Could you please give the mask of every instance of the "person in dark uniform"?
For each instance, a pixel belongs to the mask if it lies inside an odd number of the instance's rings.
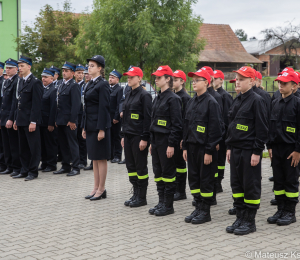
[[[188,162],[188,176],[190,189],[196,203],[195,209],[190,215],[185,218],[185,222],[195,224],[202,224],[211,221],[210,208],[214,201],[215,165],[212,161],[217,161],[217,145],[221,142],[223,131],[222,127],[223,122],[220,107],[215,99],[208,93],[207,88],[210,84],[211,77],[206,70],[201,69],[194,73],[192,72],[188,73],[188,76],[193,78],[193,87],[196,94],[191,101],[187,105],[183,129],[183,142],[182,144],[184,160]]]
[[[220,95],[222,99],[222,103],[223,105],[222,109],[223,113],[222,115],[224,123],[225,128],[225,132],[224,137],[220,143],[219,145],[218,158],[218,177],[216,193],[223,192],[222,185],[221,183],[224,177],[225,166],[226,160],[226,151],[225,138],[227,133],[228,125],[228,112],[233,100],[232,96],[226,91],[222,87],[224,79],[224,75],[222,71],[218,70],[214,70],[214,88]]]
[[[155,182],[156,182],[159,200],[158,204],[149,210],[150,215],[163,216],[175,213],[174,212],[173,203],[176,190],[176,158],[177,148],[179,147],[182,135],[182,105],[180,97],[172,91],[173,83],[173,72],[169,66],[161,66],[152,75],[156,76],[155,82],[157,87],[160,88],[158,95],[154,100],[151,118],[151,127],[150,125],[151,141],[150,152],[152,155],[152,162]]]
[[[255,71],[250,67],[243,66],[236,73],[236,87],[240,88],[241,92],[234,101],[228,112],[229,123],[226,141],[227,149],[226,159],[230,165],[231,178],[230,179],[233,196],[235,200],[234,205],[236,208],[236,220],[232,225],[227,227],[225,231],[239,235],[245,235],[256,231],[255,218],[258,209],[260,205],[261,189],[261,157],[264,146],[268,139],[268,117],[265,103],[262,97],[254,92],[252,86],[255,79]]]
[[[57,106],[56,100],[57,94],[57,90],[53,84],[54,72],[48,68],[45,68],[41,75],[44,88],[43,96],[42,101],[42,122],[40,126],[41,142],[41,161],[42,163],[39,169],[43,172],[49,172],[57,170],[57,160],[58,144],[57,129],[55,126],[55,121]]]
[[[124,206],[137,207],[147,205],[146,197],[149,177],[147,164],[148,150],[150,143],[150,126],[151,120],[152,98],[150,94],[141,86],[141,82],[143,75],[143,73],[141,69],[137,67],[133,67],[128,71],[122,75],[128,77],[128,84],[133,89],[126,95],[123,107],[122,132],[122,138],[121,142],[126,158],[126,165],[128,172],[129,180],[133,187],[133,195],[130,199],[125,201]]]
[[[109,77],[109,82],[111,89],[110,113],[110,114],[112,122],[111,133],[111,162],[113,163],[117,163],[121,161],[122,150],[120,133],[121,129],[120,115],[119,110],[119,105],[123,95],[123,91],[122,87],[118,84],[120,79],[121,79],[122,75],[121,73],[114,69],[110,74]]]
[[[270,122],[269,141],[267,145],[272,164],[274,180],[274,192],[277,203],[277,212],[272,216],[267,219],[268,223],[280,225],[289,225],[292,223],[296,222],[295,210],[298,202],[299,193],[298,166],[300,158],[300,99],[292,93],[297,89],[299,80],[298,75],[294,72],[283,72],[275,81],[280,81],[280,86],[279,90],[282,96],[276,99],[272,102],[272,106]]]
[[[13,130],[14,117],[17,104],[16,91],[20,84],[21,84],[21,80],[17,74],[18,72],[18,65],[17,60],[9,59],[5,62],[6,66],[6,73],[9,78],[6,80],[2,90],[1,118],[1,130],[5,161],[7,168],[2,174],[10,174],[11,177],[19,175],[21,168],[21,164],[19,154],[19,142],[18,131]]]
[[[74,176],[80,174],[80,170],[78,166],[80,161],[79,154],[79,150],[77,138],[77,131],[78,115],[80,107],[81,102],[80,93],[80,89],[78,85],[73,78],[76,69],[76,65],[66,61],[62,68],[63,70],[63,83],[57,87],[57,102],[56,125],[58,129],[58,142],[59,140],[62,156],[62,168],[59,170],[52,173],[56,174],[60,174],[67,173],[67,176]],[[72,166],[69,164],[72,160]]]
[[[79,148],[80,162],[78,167],[81,169],[85,168],[87,164],[87,154],[86,141],[82,136],[82,130],[81,125],[83,110],[83,105],[81,101],[81,104],[78,116],[78,123],[77,136]],[[75,79],[76,83],[80,86],[81,99],[82,101],[85,84],[84,79],[83,81],[85,68],[82,64],[77,64],[76,67],[75,75]]]
[[[187,198],[186,195],[186,186],[187,172],[186,163],[183,158],[183,151],[181,146],[178,150],[179,151],[176,155],[176,192],[174,195],[174,201],[182,200]],[[177,95],[181,98],[182,104],[182,116],[184,122],[184,120],[186,107],[188,103],[191,99],[190,95],[187,92],[185,88],[186,76],[184,72],[180,70],[176,70],[173,75],[174,78],[173,83],[173,89]]]
[[[9,78],[6,72],[6,69],[5,71],[4,69],[3,74],[4,79],[3,84],[5,80],[7,80]]]
[[[110,87],[107,81],[106,81],[101,77],[101,73],[105,66],[105,59],[100,55],[96,55],[86,61],[89,63],[89,73],[92,78],[92,80],[87,84],[84,95],[84,110],[82,124],[83,131],[82,132],[83,138],[86,138],[87,150],[89,159],[93,160],[94,180],[94,187],[90,195],[84,197],[93,201],[108,197],[105,187],[105,183],[107,174],[107,160],[111,157],[110,136],[110,129],[111,125],[110,112]]]
[[[52,65],[50,68],[50,70],[54,72],[54,78],[53,83],[56,89],[58,86],[59,85],[63,82],[62,78],[61,80],[58,80],[59,76],[61,72],[61,68],[60,70],[59,68]]]
[[[85,65],[84,75],[85,83],[82,94],[81,99],[82,97],[82,105],[84,102],[84,93],[85,89],[87,86],[88,82],[90,82],[91,78],[91,77],[88,72],[88,64]],[[85,167],[84,166],[84,170],[93,170],[93,162],[91,159],[90,165],[89,165]]]
[[[50,68],[50,70],[54,72],[54,78],[53,83],[56,89],[57,89],[57,88],[61,83],[62,85],[63,79],[58,80],[58,78],[61,72],[61,69],[58,68],[52,65]],[[62,158],[60,146],[58,142],[58,149],[57,162],[61,162],[62,160]]]
[[[7,168],[6,164],[5,163],[3,148],[2,136],[1,131],[1,126],[0,128],[0,174],[6,170]],[[0,63],[0,86],[1,90],[0,101],[0,105],[2,102],[2,95],[3,91],[2,89],[4,84],[5,78],[4,80],[4,75],[3,75],[5,63],[1,62]],[[1,114],[1,110],[0,112]]]
[[[41,111],[42,105],[43,87],[42,82],[31,73],[32,59],[21,55],[20,59],[18,61],[19,70],[23,78],[22,82],[16,92],[18,99],[15,118],[14,129],[18,130],[20,158],[22,167],[19,175],[12,177],[15,178],[25,178],[25,181],[30,181],[38,177],[38,170],[41,154],[40,131],[39,125],[41,124],[42,119],[42,115]]]
[[[120,101],[119,107],[119,111],[121,120],[121,125],[122,123],[123,113],[122,108],[123,110],[123,103],[125,100],[126,94],[130,92],[131,90],[131,88],[127,83],[125,87],[123,90],[123,95]],[[118,164],[126,164],[125,155],[124,158],[122,161],[118,162]],[[130,65],[127,71],[128,71],[134,66]]]

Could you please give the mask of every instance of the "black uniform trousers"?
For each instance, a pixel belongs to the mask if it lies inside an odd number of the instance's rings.
[[[142,151],[140,151],[139,144],[141,140],[141,136],[137,135],[133,135],[125,134],[124,141],[124,151],[126,159],[126,165],[128,172],[129,180],[133,186],[137,186],[140,188],[149,186],[148,185],[148,178],[149,180],[147,162],[149,143],[148,141],[148,146]]]
[[[260,205],[261,189],[261,159],[257,166],[251,166],[251,157],[253,153],[253,150],[249,150],[234,148],[232,147],[231,151],[230,166],[231,175],[230,178],[231,185],[234,201],[233,205],[238,208],[249,208],[258,209]]]
[[[57,164],[58,143],[58,139],[57,134],[58,130],[55,126],[54,129],[51,133],[48,129],[48,127],[40,126],[41,144],[41,156],[42,166],[45,167],[50,166],[48,167],[55,168]]]
[[[111,159],[112,159],[116,158],[121,159],[122,152],[121,139],[120,133],[121,129],[121,122],[119,121],[118,123],[114,124],[112,122],[111,127]]]
[[[7,167],[5,162],[4,151],[2,139],[1,128],[0,130],[0,169],[5,170]]]
[[[29,126],[18,126],[19,143],[20,159],[22,167],[20,173],[21,174],[25,176],[29,176],[28,175],[36,177],[38,176],[38,167],[40,162],[41,156],[40,130],[41,129],[37,126],[36,125],[36,130],[33,132],[29,132]]]
[[[176,156],[176,182],[175,180],[176,186],[176,190],[181,193],[185,193],[186,188],[187,170],[186,163],[183,158],[183,150],[178,147],[177,150],[178,151],[175,156]]]
[[[69,126],[59,125],[58,126],[58,143],[59,141],[62,157],[62,168],[66,170],[70,170],[71,168],[70,162],[72,162],[72,166],[73,170],[75,170],[79,171],[78,165],[80,160],[79,155],[79,148],[77,138],[77,127],[75,130],[71,130]]]
[[[292,158],[287,159],[292,152],[295,151],[295,145],[293,144],[281,143],[283,144],[272,144],[272,153],[273,155],[272,160],[272,164],[274,179],[274,192],[276,200],[286,200],[297,203],[299,202],[298,198],[299,194],[299,171],[298,167],[291,166]]]
[[[164,194],[173,195],[176,191],[176,154],[176,147],[174,147],[174,155],[170,158],[168,158],[166,153],[168,145],[168,140],[169,134],[158,133],[154,133],[152,139],[151,145],[152,149],[152,162],[155,181],[157,185],[157,190],[159,194]]]
[[[16,172],[20,173],[21,168],[21,164],[19,154],[19,142],[18,131],[14,130],[12,129],[14,128],[7,128],[3,125],[1,128],[2,139],[3,143],[4,153],[5,162],[7,166],[7,168]]]
[[[87,164],[87,150],[86,141],[82,136],[82,128],[79,126],[82,124],[78,124],[77,133],[77,137],[79,149],[80,162],[79,163],[84,165],[85,167]]]
[[[226,152],[227,150],[226,145],[224,140],[223,140],[219,143],[218,160],[218,178],[220,182],[223,178],[224,180],[224,175],[226,159]]]
[[[188,176],[189,184],[191,192],[195,199],[201,197],[204,203],[210,205],[213,201],[213,196],[215,179],[217,160],[217,151],[212,152],[212,161],[209,165],[205,165],[204,162],[205,150],[205,146],[197,144],[188,143],[187,151],[188,165]]]

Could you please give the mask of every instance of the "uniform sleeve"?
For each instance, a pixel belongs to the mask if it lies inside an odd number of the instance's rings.
[[[192,104],[192,100],[188,102],[186,107],[185,110],[185,114],[183,118],[183,135],[182,150],[187,150],[188,131],[189,125],[189,120],[184,118],[186,118],[186,113],[191,105]]]
[[[144,116],[143,125],[143,132],[141,136],[141,139],[145,141],[149,141],[150,135],[151,114],[152,108],[152,97],[151,95],[147,93],[147,94],[143,96],[142,100],[143,110],[143,118]]]
[[[223,96],[223,100],[222,98],[223,104],[223,116],[225,125],[228,126],[228,115],[229,109],[233,102],[233,100],[232,96],[228,94],[228,95],[226,94],[224,95]]]
[[[188,102],[192,99],[191,98],[190,96],[184,96],[182,99],[183,108],[182,111],[182,117],[184,118],[185,117],[185,113]]]
[[[14,121],[16,117],[17,111],[16,112],[17,106],[18,101],[16,97],[16,91],[18,82],[18,80],[20,85],[21,83],[21,81],[18,77],[16,86],[14,86],[13,93],[12,102],[9,115],[8,120]]]
[[[111,119],[110,118],[110,88],[108,84],[108,82],[104,81],[101,84],[99,91],[99,104],[98,115],[97,126],[97,130],[101,130],[105,131],[108,128],[110,128]]]
[[[120,117],[119,108],[120,103],[123,96],[123,88],[120,87],[120,88],[117,93],[117,104],[115,112],[114,117],[115,120],[120,121]]]
[[[266,143],[267,149],[272,149],[272,144],[270,138],[271,130],[271,128],[269,132],[268,130],[268,142]],[[275,104],[275,103],[276,102],[272,102],[271,106],[270,117],[268,118],[269,126],[271,126],[271,118],[272,112],[274,108]],[[274,101],[276,99],[272,100]]]
[[[264,146],[268,141],[268,117],[266,109],[266,104],[264,104],[264,102],[262,98],[261,99],[257,99],[255,103],[255,118],[254,116],[255,124],[255,132],[256,134],[253,147],[253,153],[257,155],[261,155],[262,151],[264,150]]]
[[[300,101],[296,100],[298,101],[297,104],[297,136],[296,140],[295,149],[296,152],[300,152]]]
[[[57,107],[57,100],[56,102],[57,94],[57,90],[55,89],[53,90],[52,91],[50,95],[50,113],[49,117],[48,126],[55,126],[55,119]]]
[[[38,121],[41,119],[42,95],[43,97],[43,86],[41,81],[36,79],[32,87],[32,105],[30,117],[30,122],[31,122],[42,123]]]
[[[80,109],[81,103],[81,97],[80,90],[77,83],[72,88],[70,92],[71,96],[71,106],[72,104],[71,111],[70,122],[74,123],[76,122],[78,118],[78,114]]]
[[[182,124],[181,99],[179,98],[173,98],[169,100],[170,111],[171,127],[170,131],[171,130],[168,140],[168,146],[173,147],[174,147],[180,143],[182,132]]]
[[[223,129],[223,123],[221,111],[220,107],[217,103],[213,102],[209,102],[209,117],[207,131],[207,142],[205,148],[205,153],[211,155],[213,151],[217,150],[216,149],[216,145],[222,140]]]

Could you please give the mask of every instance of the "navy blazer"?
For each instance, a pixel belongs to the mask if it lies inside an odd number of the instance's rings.
[[[17,102],[16,95],[16,89],[19,81],[19,86],[21,81],[20,77],[17,74],[13,76],[11,80],[7,79],[4,84],[3,89],[3,94],[1,106],[1,126],[5,126],[7,121],[10,120],[14,121]]]
[[[72,79],[67,82],[67,84],[61,83],[57,88],[57,101],[56,124],[59,125],[64,125],[64,126],[68,124],[68,122],[74,123],[78,124],[78,115],[80,108],[81,101],[80,94],[79,85],[74,81],[76,80]]]
[[[38,125],[41,124],[41,118],[42,120],[41,111],[42,101],[43,89],[43,85],[40,79],[37,79],[32,73],[24,83],[22,78],[20,82],[17,94],[18,96],[18,100],[16,112],[16,122],[17,126],[29,126],[30,122],[34,122]]]
[[[82,121],[82,127],[87,131],[94,131],[105,130],[111,127],[110,108],[110,87],[107,81],[104,81],[100,75],[95,81],[91,80],[87,85],[85,89],[84,98],[84,111]]]
[[[56,89],[54,84],[52,82],[50,85],[45,88],[44,87],[44,91],[42,101],[42,109],[41,107],[42,113],[42,122],[41,126],[46,127],[51,126],[55,126],[55,121],[57,106],[56,98],[57,96],[57,89]]]
[[[111,92],[110,97],[110,111],[111,121],[114,119],[120,121],[119,105],[123,96],[123,88],[118,84],[117,83],[114,87],[110,88]]]

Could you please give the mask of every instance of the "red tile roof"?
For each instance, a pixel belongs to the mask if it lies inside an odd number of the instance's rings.
[[[203,51],[201,51],[199,61],[202,62],[221,62],[244,63],[263,63],[247,52],[229,25],[221,24],[204,24],[200,28],[199,38],[203,39],[204,38],[206,42],[206,45]]]

